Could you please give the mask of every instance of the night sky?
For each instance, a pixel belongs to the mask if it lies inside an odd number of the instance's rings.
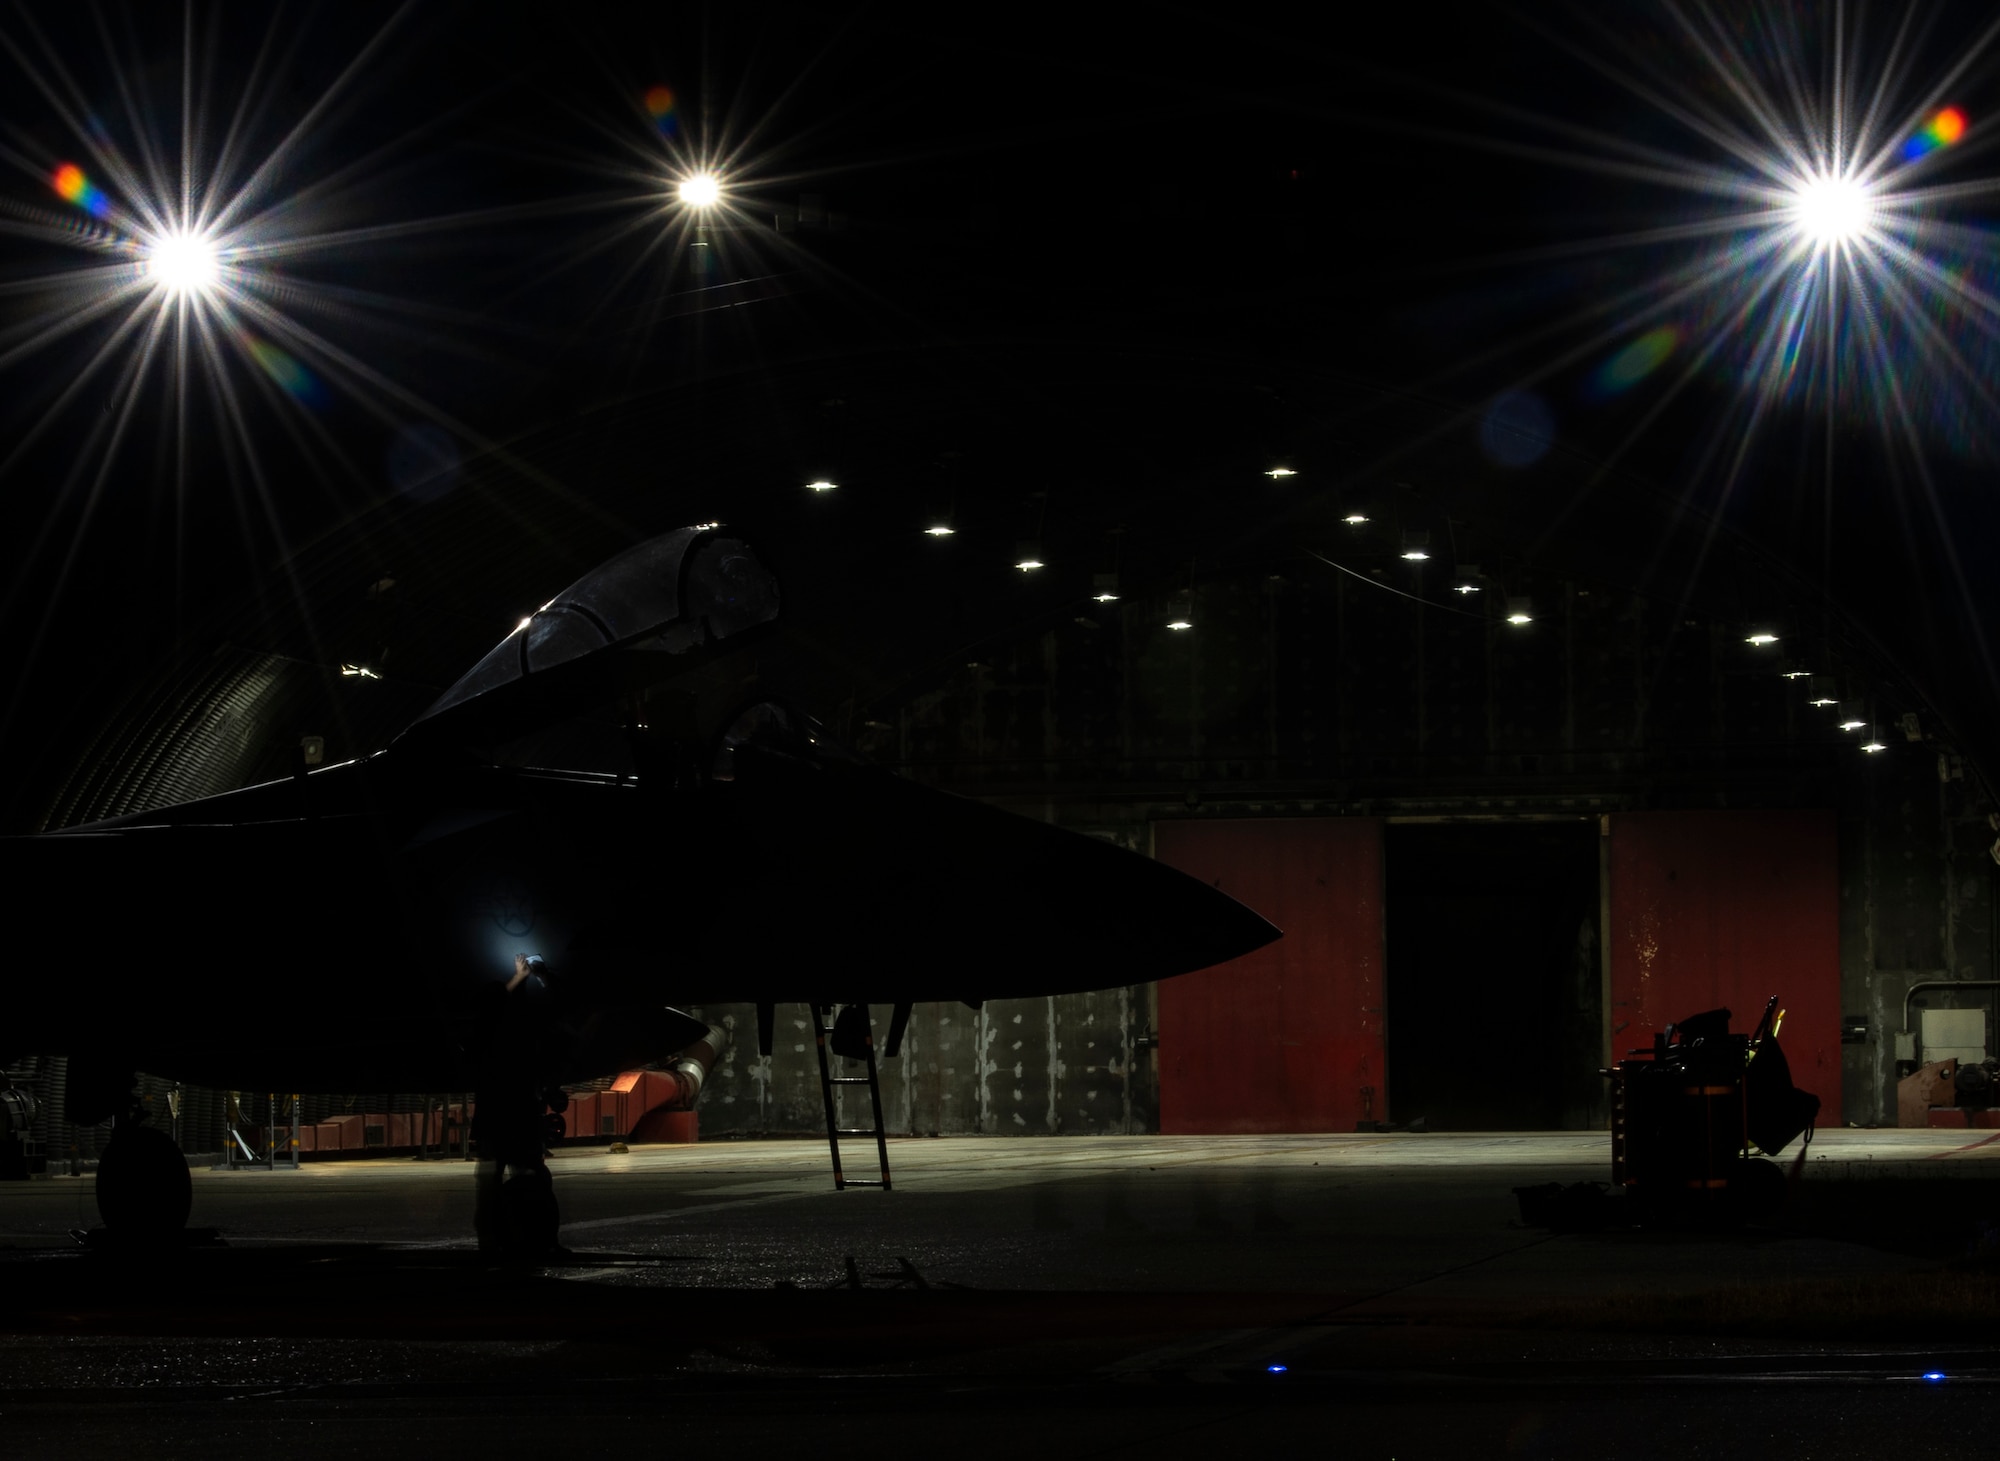
[[[0,739],[16,788],[43,780],[158,665],[227,643],[330,663],[380,652],[357,639],[362,591],[388,577],[410,601],[384,673],[441,686],[529,609],[622,542],[695,520],[727,519],[781,566],[808,695],[892,698],[941,659],[1073,611],[1111,563],[1142,593],[1266,563],[1394,562],[1397,530],[1420,529],[1467,561],[1585,574],[1712,614],[1784,618],[1790,634],[1886,645],[1904,697],[1976,754],[2000,723],[2000,691],[1987,650],[2000,280],[1992,236],[1996,76],[1990,7],[1594,5],[1345,7],[1157,6],[946,16],[929,6],[662,6],[595,13],[536,6],[27,6],[0,12],[0,504],[9,694]],[[1837,92],[1885,202],[1867,238],[1827,252],[1802,241],[1783,169],[1811,168]],[[220,227],[222,294],[175,307],[143,270],[185,175]],[[674,181],[707,164],[727,189],[700,246]],[[1052,568],[1030,584],[1010,564],[1021,540],[1041,541]],[[1364,503],[1374,528],[1342,537],[1338,514]],[[959,530],[947,541],[920,532],[940,512]]]

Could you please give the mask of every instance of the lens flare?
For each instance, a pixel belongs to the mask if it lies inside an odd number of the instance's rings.
[[[672,89],[664,85],[655,85],[647,90],[644,97],[644,106],[662,135],[672,138],[679,133],[679,120],[675,94]]]
[[[295,399],[307,405],[318,406],[325,402],[327,395],[326,388],[316,375],[289,353],[269,341],[249,335],[244,341],[245,348],[255,362],[273,382]]]
[[[1963,135],[1967,124],[1963,112],[1955,107],[1946,107],[1932,116],[1921,129],[1905,143],[1902,154],[1905,161],[1913,161],[1941,148],[1956,144]]]
[[[108,214],[110,207],[109,201],[103,192],[90,182],[80,168],[73,164],[64,163],[55,170],[51,180],[55,191],[68,201],[95,217],[102,218]]]
[[[1669,358],[1680,341],[1681,333],[1677,326],[1667,325],[1650,330],[1616,353],[1593,373],[1590,384],[1591,394],[1603,399],[1623,393],[1653,373]]]

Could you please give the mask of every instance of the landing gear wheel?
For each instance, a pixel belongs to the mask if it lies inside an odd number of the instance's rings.
[[[509,1174],[498,1191],[499,1224],[503,1250],[509,1258],[536,1259],[559,1252],[560,1211],[553,1191],[552,1177],[546,1168],[528,1168]]]
[[[106,1229],[122,1238],[168,1239],[184,1231],[192,1205],[192,1181],[187,1161],[172,1137],[155,1127],[122,1123],[116,1127],[100,1159],[96,1180],[96,1201]]]

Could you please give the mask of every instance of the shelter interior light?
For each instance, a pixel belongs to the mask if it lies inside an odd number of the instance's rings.
[[[1288,466],[1280,465],[1267,469],[1264,474],[1274,479],[1280,479],[1292,477],[1298,475],[1295,469]]]
[[[929,536],[940,537],[954,535],[955,529],[948,524],[939,522],[925,528],[924,532]]]
[[[1886,745],[1877,737],[1864,744],[1861,748],[1864,752],[1871,753],[1881,752],[1887,749]]]
[[[1747,636],[1745,642],[1754,646],[1764,646],[1778,642],[1778,636],[1772,633],[1764,631],[1758,631]]]
[[[700,172],[682,180],[677,187],[677,196],[681,202],[692,207],[707,208],[720,200],[721,186],[718,179],[710,173]]]
[[[1823,708],[1832,706],[1838,703],[1837,699],[1830,697],[1820,696],[1807,701],[1810,706]]]
[[[1531,602],[1528,598],[1510,597],[1507,600],[1507,609],[1506,620],[1509,624],[1518,626],[1532,623]]]
[[[1840,723],[1839,729],[1843,731],[1852,731],[1866,728],[1866,722],[1858,720],[1848,720]]]
[[[821,479],[806,483],[806,489],[818,493],[828,492],[836,489],[836,484],[828,480]]]
[[[1186,631],[1193,627],[1191,621],[1183,618],[1176,618],[1165,625],[1169,630],[1180,631]]]
[[[1461,583],[1454,586],[1454,591],[1459,594],[1464,595],[1474,594],[1480,591],[1478,585],[1470,583]]]
[[[1357,512],[1348,514],[1342,519],[1344,523],[1350,526],[1358,526],[1366,524],[1369,520],[1366,515]]]
[[[1407,561],[1418,562],[1428,561],[1430,554],[1421,548],[1413,548],[1406,551],[1400,556]]]
[[[1795,223],[1806,236],[1821,247],[1831,247],[1856,238],[1865,230],[1874,213],[1874,204],[1867,186],[1855,177],[1823,175],[1803,180],[1795,190],[1791,211]]]
[[[215,245],[206,237],[195,232],[177,231],[153,240],[146,250],[146,272],[165,289],[179,295],[203,292],[213,287],[220,279],[220,259]]]
[[[1105,603],[1118,601],[1119,595],[1113,592],[1105,591],[1093,595],[1094,602]]]

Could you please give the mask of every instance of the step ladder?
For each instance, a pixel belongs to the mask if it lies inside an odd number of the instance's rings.
[[[888,1191],[892,1188],[874,1042],[867,1005],[846,1005],[841,1012],[859,1011],[848,1018],[858,1019],[863,1033],[863,1045],[867,1074],[863,1076],[833,1075],[829,1057],[829,1042],[834,1032],[833,1005],[808,1005],[813,1020],[827,1130],[836,1191],[849,1186],[878,1187]],[[844,1175],[840,1149],[841,1136],[873,1136],[877,1147],[880,1179],[849,1178]],[[834,1087],[844,1085],[866,1085],[869,1091],[873,1121],[872,1128],[838,1126]]]

